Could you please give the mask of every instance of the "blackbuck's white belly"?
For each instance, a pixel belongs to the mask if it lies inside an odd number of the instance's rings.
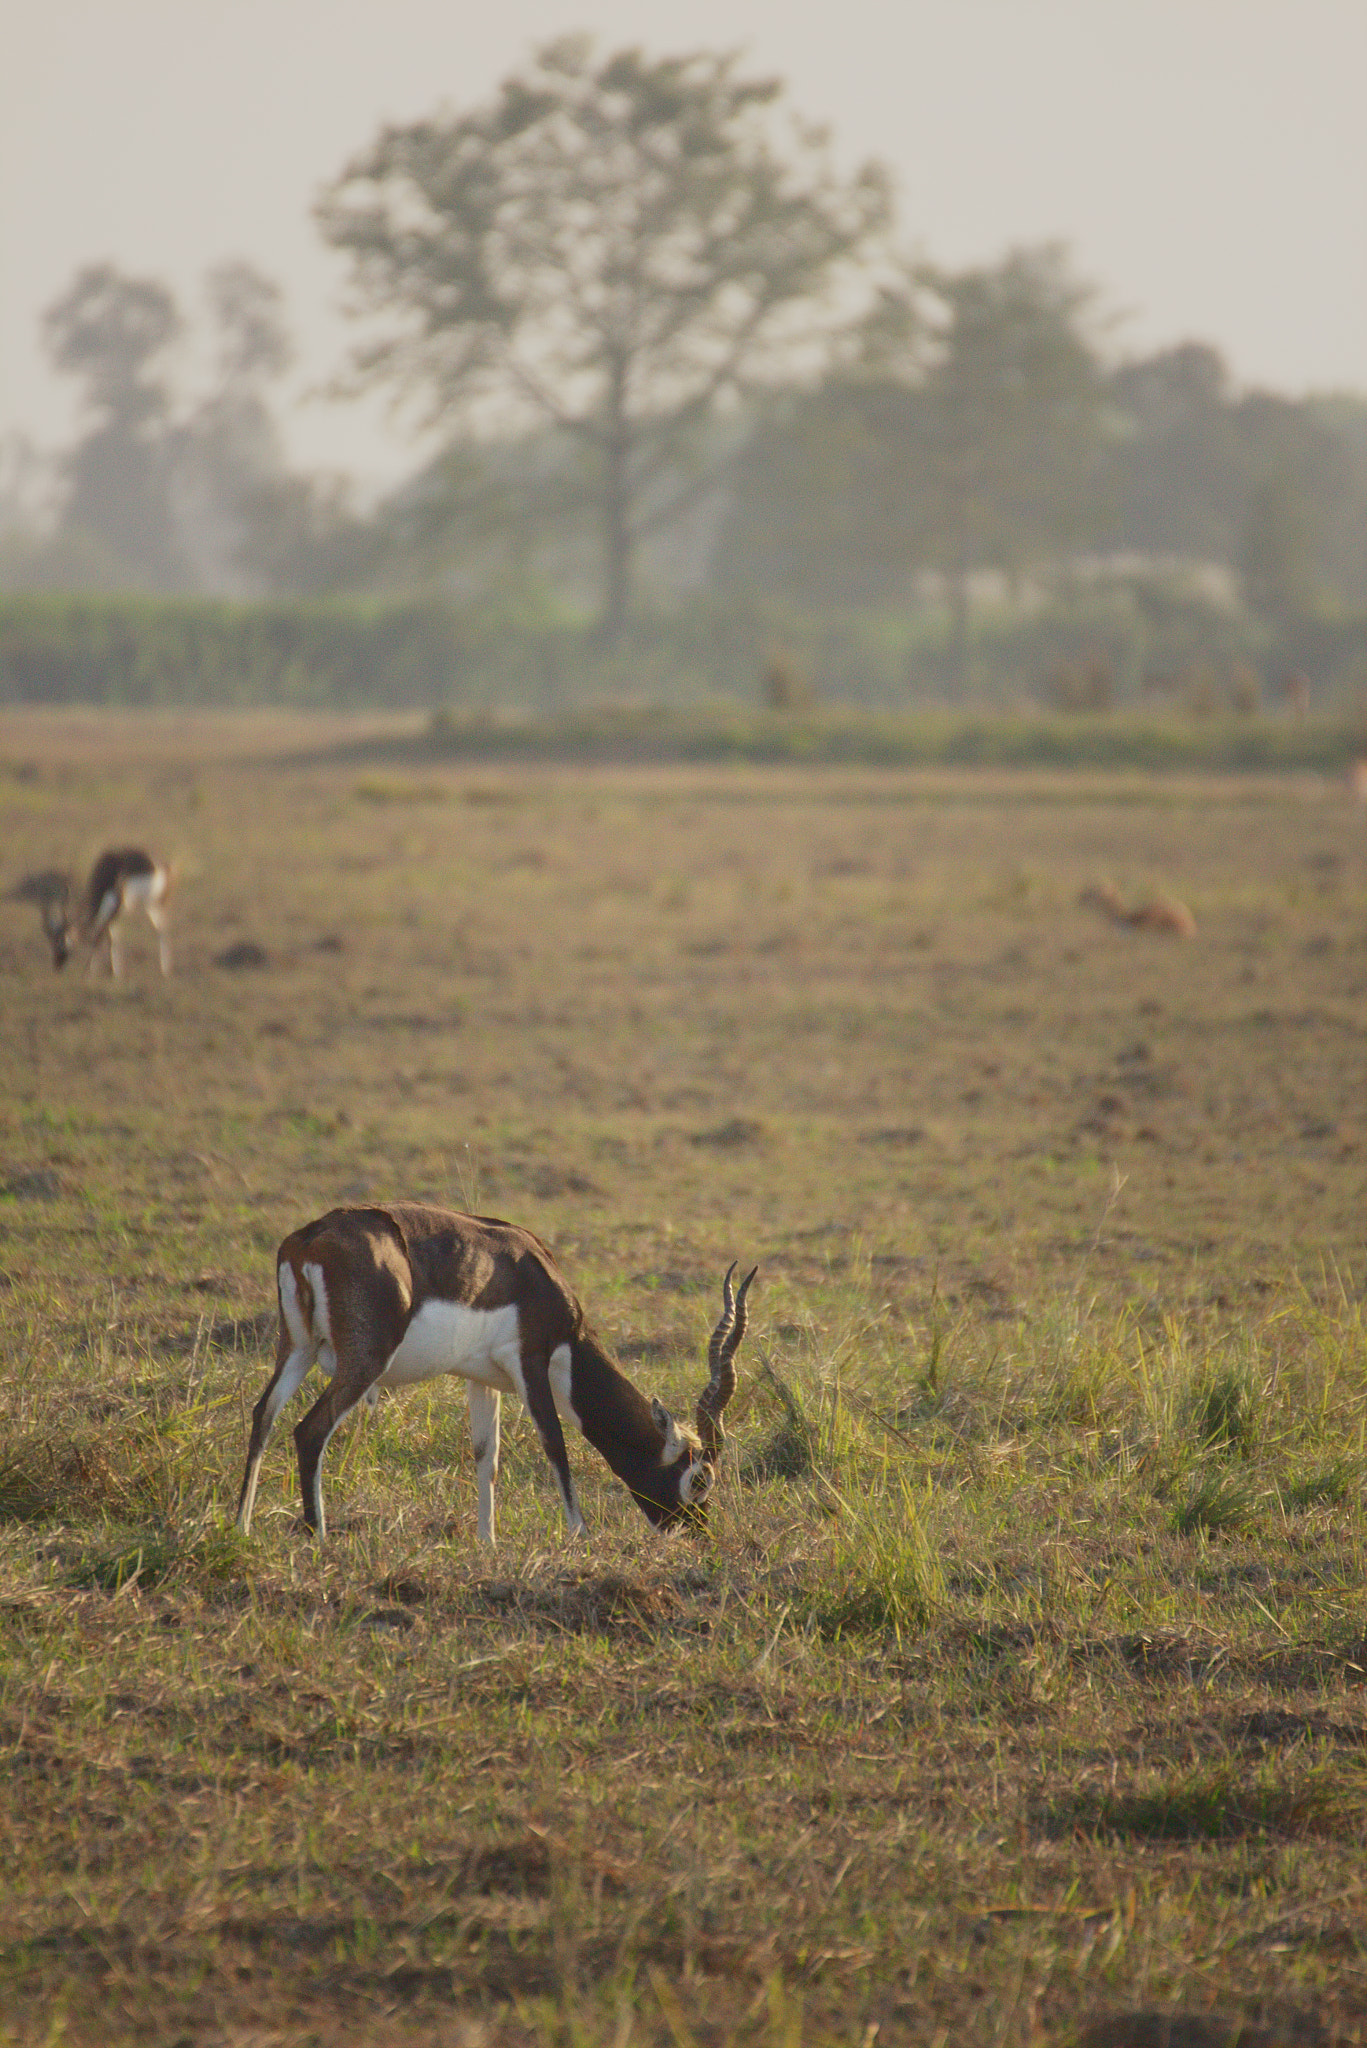
[[[168,875],[165,869],[157,867],[149,873],[134,875],[125,879],[122,886],[122,903],[124,909],[156,907],[161,903],[167,892]],[[102,917],[118,901],[117,892],[110,891],[101,907]]]
[[[514,1305],[488,1310],[431,1299],[415,1313],[398,1347],[392,1354],[378,1384],[388,1390],[453,1373],[501,1392],[522,1394],[521,1351],[518,1312]]]

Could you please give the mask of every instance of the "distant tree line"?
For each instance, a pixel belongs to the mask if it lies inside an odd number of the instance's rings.
[[[382,383],[446,435],[444,452],[364,518],[341,481],[290,472],[274,396],[292,354],[279,287],[245,262],[221,265],[205,279],[213,377],[192,401],[176,390],[170,365],[187,320],[165,285],[96,263],[81,271],[43,320],[49,359],[82,388],[86,428],[61,461],[59,509],[43,531],[14,508],[0,540],[0,587],[257,597],[432,599],[540,620],[589,615],[609,652],[684,594],[711,607],[889,617],[924,654],[926,617],[941,620],[937,681],[960,686],[974,666],[974,602],[988,586],[1016,625],[1094,612],[1099,568],[1131,609],[1130,646],[1155,648],[1153,580],[1177,562],[1220,566],[1254,636],[1226,631],[1233,663],[1261,636],[1285,657],[1334,644],[1367,612],[1367,397],[1302,399],[1237,390],[1216,351],[1195,342],[1115,366],[1096,294],[1055,246],[1011,251],[997,264],[952,272],[899,256],[888,176],[875,164],[840,175],[823,135],[788,115],[778,81],[745,76],[734,56],[596,56],[587,38],[550,44],[482,106],[385,130],[343,170],[318,207],[321,234],[349,260],[362,336],[349,371],[355,389]]]

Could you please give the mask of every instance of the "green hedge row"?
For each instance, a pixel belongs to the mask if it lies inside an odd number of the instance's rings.
[[[535,603],[504,609],[431,600],[222,601],[134,595],[0,594],[0,702],[52,705],[387,708],[515,706],[528,713],[559,713],[605,700],[687,706],[729,697],[741,706],[763,703],[847,705],[879,714],[961,694],[950,669],[946,622],[932,614],[797,614],[741,599],[722,603],[700,596],[666,615],[634,621],[620,646],[606,650],[590,626]],[[1269,706],[1289,668],[1307,670],[1316,708],[1347,710],[1367,691],[1367,620],[1306,624],[1297,640],[1275,646],[1240,615],[1215,606],[1118,590],[1081,593],[1023,618],[985,615],[974,632],[968,702],[1018,708],[1029,701],[1097,710],[1138,704],[1146,687],[1161,677],[1174,706],[1195,714]]]
[[[0,701],[36,704],[390,707],[511,704],[533,711],[619,697],[688,703],[725,694],[756,700],[770,647],[791,637],[762,609],[743,602],[719,607],[702,600],[664,617],[634,622],[620,646],[608,650],[591,627],[532,602],[512,610],[444,602],[347,600],[232,603],[215,600],[27,593],[0,596]],[[845,701],[887,704],[905,692],[905,661],[858,620],[805,621],[797,630],[805,664],[824,693]]]
[[[449,701],[482,658],[485,635],[473,621],[447,605],[418,602],[389,605],[287,602],[259,603],[26,593],[0,596],[0,701],[53,705],[169,706],[188,705],[413,706]]]

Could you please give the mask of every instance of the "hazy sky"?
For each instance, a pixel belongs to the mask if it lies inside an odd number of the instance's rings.
[[[896,171],[905,239],[949,265],[996,259],[1011,243],[1061,238],[1125,320],[1116,339],[1130,353],[1195,336],[1221,346],[1240,380],[1290,390],[1367,387],[1367,0],[812,0],[498,0],[0,0],[0,432],[18,427],[48,447],[71,437],[74,394],[47,373],[37,339],[38,316],[82,263],[102,258],[169,281],[191,310],[206,267],[244,255],[282,281],[303,353],[297,391],[338,365],[349,339],[336,310],[342,276],[311,225],[311,200],[382,122],[477,102],[538,43],[576,28],[661,53],[704,47],[747,50],[753,69],[782,75],[796,110],[827,123],[845,164],[876,154]],[[377,412],[309,402],[291,418],[295,456],[311,464],[390,475],[414,458]]]

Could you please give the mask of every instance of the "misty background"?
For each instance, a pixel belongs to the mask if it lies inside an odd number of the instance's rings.
[[[16,16],[6,77],[0,469],[0,700],[39,702],[272,702],[552,709],[602,697],[664,703],[730,696],[791,713],[824,703],[985,702],[1097,715],[1131,703],[1198,716],[1367,704],[1367,142],[1357,105],[1367,28],[1358,8],[1005,6],[912,9],[895,31],[856,5],[837,39],[763,6],[691,9],[684,34],[629,7],[513,5],[487,39],[414,0],[386,10],[388,62],[376,58],[377,9],[161,7],[106,11],[61,0],[46,27]],[[1149,306],[1125,296],[1147,274]]]

